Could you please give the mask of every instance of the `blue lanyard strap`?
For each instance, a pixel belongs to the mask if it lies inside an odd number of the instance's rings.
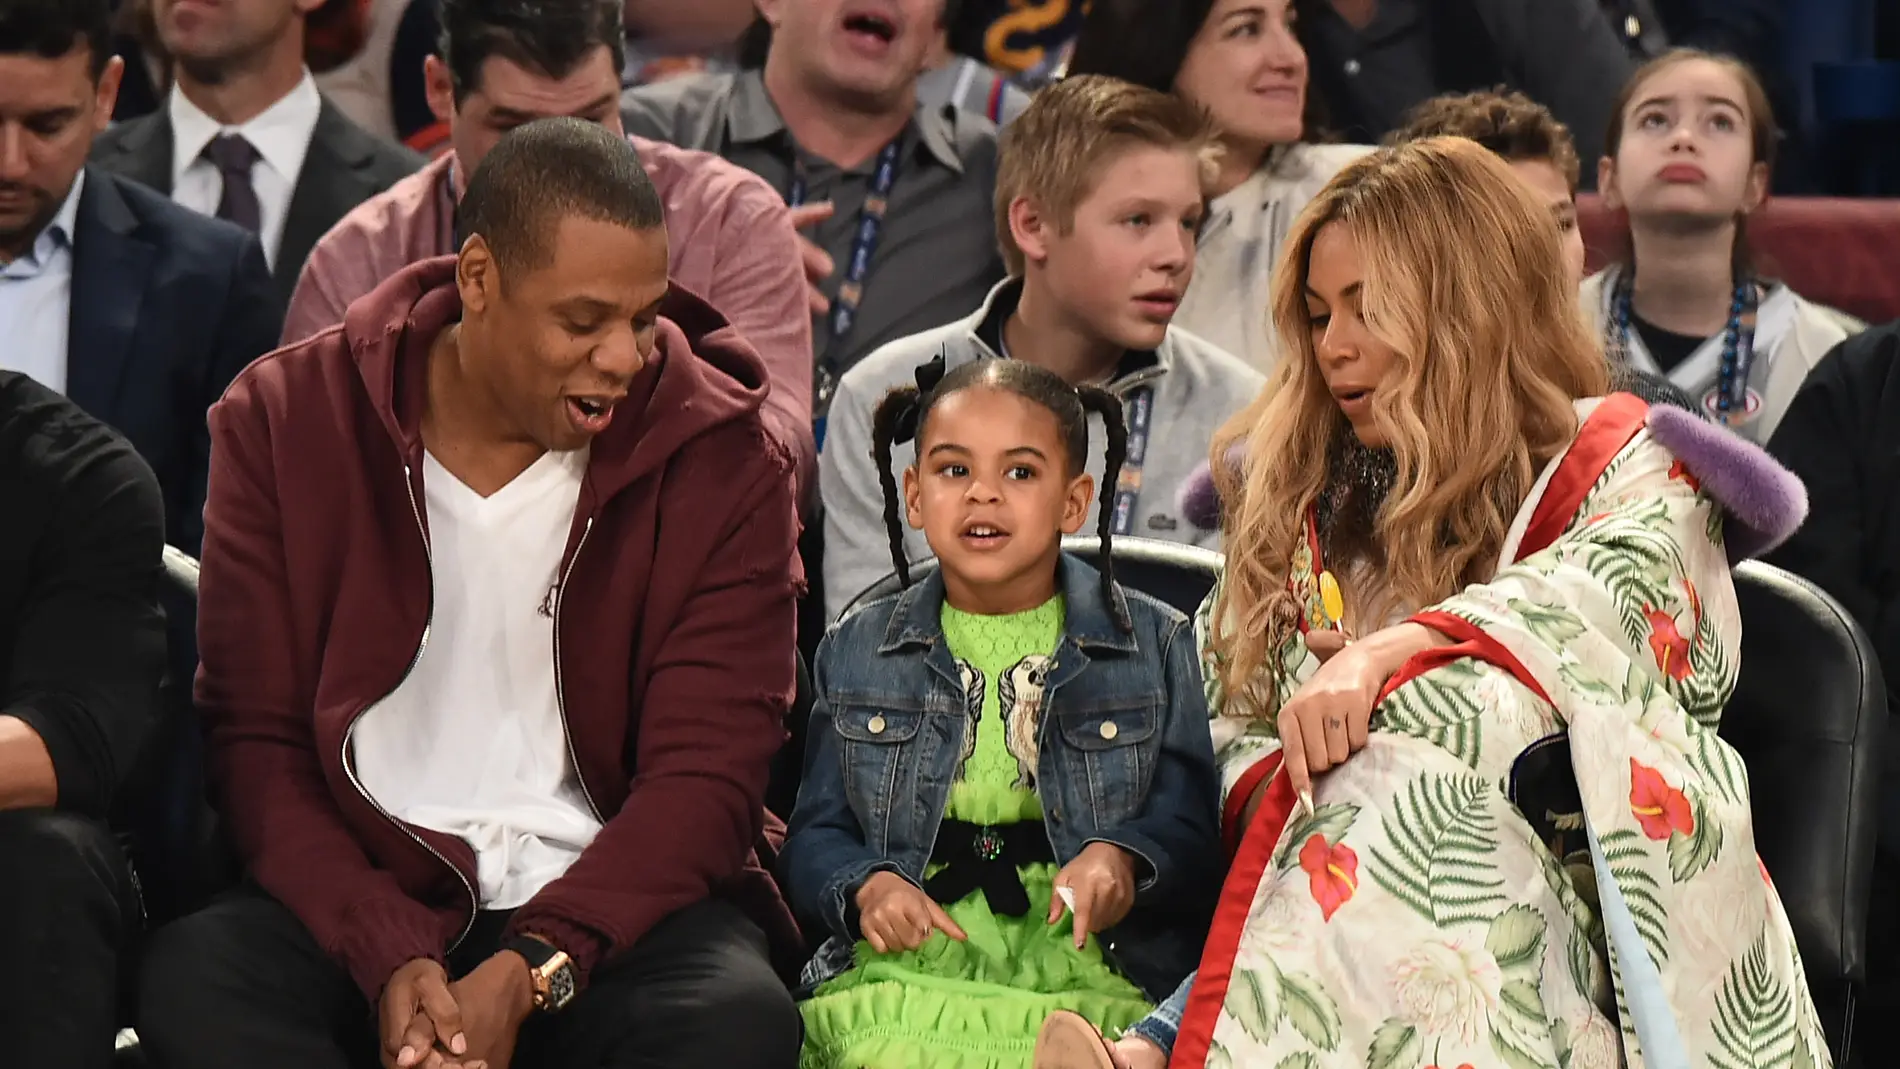
[[[903,139],[902,135],[880,150],[855,229],[852,246],[836,296],[832,300],[827,325],[829,339],[824,358],[816,365],[814,380],[814,410],[822,416],[835,392],[839,374],[835,366],[844,340],[852,332],[862,300],[864,288],[879,240],[897,174]],[[802,162],[795,164],[793,179],[786,198],[789,207],[798,208],[806,202],[808,191],[804,169]]]
[[[1140,386],[1128,392],[1125,403],[1127,416],[1126,456],[1118,478],[1114,496],[1112,529],[1115,536],[1130,536],[1134,531],[1135,512],[1140,496],[1142,472],[1153,416],[1154,390],[1149,386]]]
[[[1736,283],[1724,332],[1716,402],[1718,419],[1725,425],[1736,426],[1747,414],[1748,377],[1755,357],[1754,344],[1762,287],[1753,278],[1743,277]],[[1623,270],[1612,289],[1609,321],[1606,325],[1605,349],[1612,362],[1627,363],[1632,314],[1633,270]]]

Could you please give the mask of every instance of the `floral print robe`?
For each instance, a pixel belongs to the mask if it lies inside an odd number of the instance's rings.
[[[1736,678],[1740,623],[1716,510],[1690,473],[1644,431],[1642,402],[1621,394],[1578,406],[1587,419],[1571,449],[1547,468],[1518,516],[1495,577],[1416,616],[1459,644],[1415,658],[1386,688],[1367,748],[1315,781],[1315,812],[1301,814],[1279,770],[1279,745],[1272,723],[1226,717],[1213,663],[1207,675],[1235,858],[1171,1066],[1396,1069],[1826,1066],[1830,1060],[1787,920],[1754,850],[1745,767],[1715,729]],[[1560,859],[1510,800],[1514,763],[1527,746],[1566,733],[1583,814],[1567,816],[1576,848]],[[1308,595],[1307,626],[1322,624],[1313,550],[1296,559],[1292,589]],[[1318,667],[1297,638],[1283,652],[1301,682]],[[1249,827],[1236,826],[1247,796],[1271,777],[1267,798]],[[1198,619],[1205,648],[1213,596]]]

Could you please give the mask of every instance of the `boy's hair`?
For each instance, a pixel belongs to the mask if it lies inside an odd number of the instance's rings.
[[[1579,182],[1580,160],[1572,133],[1549,110],[1521,93],[1500,87],[1489,91],[1443,95],[1426,100],[1409,112],[1402,126],[1387,136],[1386,145],[1396,145],[1438,136],[1455,136],[1474,141],[1508,161],[1547,161],[1563,174],[1574,196]]]
[[[1068,454],[1066,461],[1070,478],[1084,471],[1089,447],[1087,414],[1094,412],[1103,418],[1107,440],[1103,483],[1100,489],[1098,532],[1101,544],[1100,572],[1103,598],[1122,633],[1132,632],[1132,624],[1114,586],[1112,558],[1113,496],[1126,455],[1127,441],[1121,400],[1107,391],[1093,386],[1075,387],[1044,367],[1013,359],[978,359],[944,375],[942,355],[917,370],[918,385],[893,388],[873,412],[873,454],[884,497],[884,513],[894,566],[903,586],[911,584],[891,448],[896,441],[913,440],[920,450],[930,414],[939,401],[968,388],[983,387],[1004,391],[1047,409],[1055,417]]]
[[[1204,189],[1213,178],[1215,131],[1205,111],[1179,97],[1103,76],[1088,75],[1066,78],[1038,92],[1023,113],[1002,132],[994,201],[998,243],[1011,277],[1021,277],[1025,268],[1024,256],[1010,232],[1009,207],[1018,198],[1029,198],[1060,227],[1070,227],[1077,206],[1090,194],[1106,165],[1132,144],[1187,151],[1202,157]]]

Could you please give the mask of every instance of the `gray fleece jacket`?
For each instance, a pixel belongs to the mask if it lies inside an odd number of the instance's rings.
[[[948,370],[974,360],[1000,358],[1001,326],[1015,310],[1023,282],[1014,278],[997,285],[977,312],[966,319],[895,341],[877,350],[844,374],[829,412],[820,459],[820,486],[824,508],[824,593],[828,618],[835,619],[854,598],[893,570],[879,478],[872,455],[871,423],[874,409],[890,389],[913,382],[915,368],[942,353]],[[1107,389],[1124,399],[1144,384],[1155,390],[1150,435],[1142,467],[1132,535],[1219,549],[1219,533],[1199,529],[1182,517],[1176,505],[1177,489],[1207,458],[1215,429],[1254,398],[1265,382],[1262,375],[1236,357],[1179,328],[1170,328],[1154,352],[1130,352]],[[1104,434],[1099,420],[1091,417],[1089,471],[1101,495]],[[932,557],[921,531],[905,528],[905,550],[911,563]],[[915,460],[911,447],[896,447],[892,459],[901,486],[901,469]]]

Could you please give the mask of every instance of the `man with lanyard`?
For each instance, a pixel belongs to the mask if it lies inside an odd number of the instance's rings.
[[[813,283],[815,428],[822,449],[826,414],[839,377],[881,345],[966,315],[1003,274],[991,221],[996,149],[994,127],[982,117],[919,105],[916,88],[941,27],[944,0],[896,0],[873,9],[855,0],[762,0],[759,9],[774,31],[763,70],[687,76],[629,90],[622,98],[623,120],[629,133],[723,155],[783,191],[806,237],[806,270]]]
[[[1219,536],[1180,519],[1175,490],[1205,460],[1214,431],[1260,391],[1263,376],[1238,358],[1169,324],[1194,272],[1194,233],[1204,214],[1203,152],[1210,138],[1203,114],[1180,98],[1103,77],[1065,79],[1042,91],[1003,135],[994,227],[1012,276],[994,288],[974,313],[883,347],[845,374],[831,408],[828,446],[820,455],[820,488],[825,512],[823,587],[827,614],[834,618],[889,570],[889,537],[873,444],[872,412],[890,388],[912,382],[919,368],[940,358],[947,369],[978,359],[1021,359],[1051,370],[1073,385],[1100,385],[1124,401],[1126,458],[1116,484],[1104,485],[1100,455],[1092,449],[1087,470],[1112,509],[1114,533],[1218,548]],[[909,560],[924,561],[931,553],[919,530],[904,535]],[[892,456],[894,478],[913,458]]]

